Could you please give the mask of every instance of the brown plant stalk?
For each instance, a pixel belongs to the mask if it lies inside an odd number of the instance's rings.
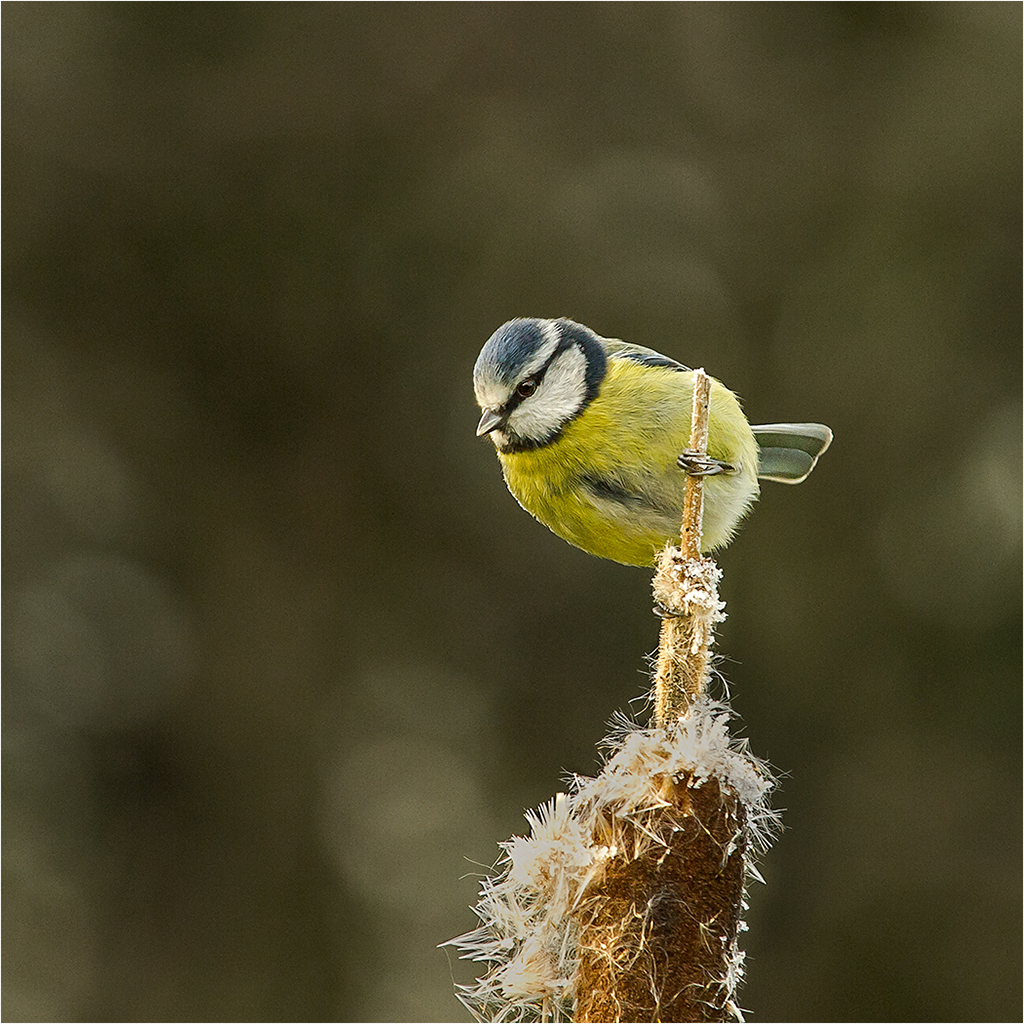
[[[623,822],[619,849],[581,910],[589,914],[580,936],[581,953],[575,1017],[577,1021],[725,1021],[740,1016],[732,999],[741,957],[736,946],[744,891],[746,846],[745,809],[734,789],[715,776],[700,779],[695,769],[681,774],[657,779],[664,806],[644,820],[642,835],[633,822]],[[714,621],[722,616],[716,586],[719,573],[714,562],[701,556],[703,477],[690,475],[687,484],[679,548],[668,546],[659,558],[653,589],[663,617],[654,687],[655,729],[669,731],[706,692]],[[695,373],[690,450],[702,456],[707,450],[710,379],[699,369]]]
[[[708,678],[713,623],[720,610],[716,589],[718,570],[714,562],[701,556],[704,478],[690,474],[687,478],[679,548],[667,546],[659,557],[653,584],[654,596],[663,613],[654,686],[655,701],[654,724],[663,729],[680,716],[693,701],[704,694]],[[694,380],[689,451],[699,456],[707,454],[711,380],[702,369],[694,370]]]

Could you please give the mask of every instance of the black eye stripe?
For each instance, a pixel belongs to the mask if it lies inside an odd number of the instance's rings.
[[[510,413],[520,405],[524,401],[535,393],[543,378],[543,373],[536,374],[524,379],[516,388],[505,404],[504,408],[506,412]],[[529,380],[534,380],[536,386],[526,394],[520,392],[519,388]]]
[[[574,345],[571,340],[562,338],[544,364],[521,381],[505,404],[504,409],[509,414],[539,388],[543,381],[547,371],[557,357]],[[520,394],[517,388],[524,383],[532,380],[535,384],[534,390],[527,395]]]

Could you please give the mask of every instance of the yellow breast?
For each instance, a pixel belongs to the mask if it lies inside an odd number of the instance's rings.
[[[649,367],[628,359],[611,359],[598,397],[553,442],[538,449],[499,454],[508,488],[525,509],[565,540],[593,554],[628,564],[649,565],[668,541],[678,541],[686,477],[675,461],[689,442],[692,375],[667,368]],[[757,445],[735,396],[716,380],[712,383],[708,451],[711,456],[739,467],[737,472],[708,478],[705,485],[704,551],[725,544],[757,494]]]

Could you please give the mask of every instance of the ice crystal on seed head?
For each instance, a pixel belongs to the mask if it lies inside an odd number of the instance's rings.
[[[531,827],[530,838],[514,837],[502,845],[508,856],[510,882],[542,891],[561,884],[563,877],[571,877],[589,868],[593,861],[592,845],[572,807],[570,799],[563,792],[535,811],[528,811],[525,816]]]

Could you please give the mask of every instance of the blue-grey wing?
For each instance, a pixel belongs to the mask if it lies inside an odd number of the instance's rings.
[[[610,339],[602,338],[601,341],[609,358],[629,359],[644,365],[664,367],[684,372],[689,372],[690,368],[652,349],[641,346],[629,344],[617,339]]]

